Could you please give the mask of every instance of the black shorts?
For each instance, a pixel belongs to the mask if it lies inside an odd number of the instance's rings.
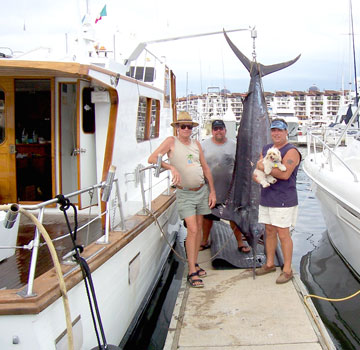
[[[202,216],[206,219],[214,221],[220,221],[220,218],[212,214],[209,214]]]

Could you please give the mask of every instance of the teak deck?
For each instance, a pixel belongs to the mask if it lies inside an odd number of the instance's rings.
[[[17,314],[32,314],[40,312],[61,296],[57,278],[46,246],[44,246],[40,249],[38,260],[36,277],[33,290],[36,296],[25,298],[17,294],[26,288],[29,265],[30,252],[21,250],[16,252],[14,256],[0,263],[0,272],[1,288],[7,288],[0,290],[0,315]],[[125,223],[127,231],[123,232],[119,231],[113,231],[109,233],[109,244],[99,244],[94,241],[103,234],[99,222],[96,228],[95,221],[91,240],[94,242],[85,248],[81,255],[86,259],[91,271],[95,270],[103,264],[138,235],[142,233],[144,229],[155,221],[151,216],[143,215],[136,215],[129,218]],[[67,290],[69,290],[83,279],[81,271],[77,265],[67,265],[61,264],[62,271],[64,275]],[[157,218],[175,201],[175,195],[161,195],[152,202],[152,211]],[[57,242],[55,246],[58,253],[59,259],[71,249],[70,238],[65,239],[67,240]],[[29,233],[29,229],[26,224],[22,229],[22,232],[20,241],[27,244],[32,238],[34,232]],[[59,234],[59,228],[66,228],[64,232],[68,232],[66,225],[57,223],[53,225],[58,231],[51,234],[52,238]],[[43,225],[47,228],[51,229],[51,220],[47,219],[48,224]],[[79,243],[84,240],[84,235],[79,239]]]

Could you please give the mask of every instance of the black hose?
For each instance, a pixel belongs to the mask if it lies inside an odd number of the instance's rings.
[[[90,269],[85,259],[80,256],[80,254],[83,250],[82,246],[76,244],[77,232],[78,227],[77,214],[77,210],[75,206],[71,203],[69,199],[65,198],[62,194],[56,196],[60,205],[60,210],[63,211],[69,232],[73,245],[74,252],[74,256],[81,269],[82,272],[91,313],[95,332],[98,344],[98,349],[108,349],[108,346],[105,335],[98,306],[94,285],[92,280],[91,273]],[[66,212],[71,206],[74,211],[74,230],[71,229],[71,226]],[[99,325],[102,339],[103,345],[101,345],[99,333],[98,329],[97,324]],[[94,308],[95,308],[96,314],[95,316]]]

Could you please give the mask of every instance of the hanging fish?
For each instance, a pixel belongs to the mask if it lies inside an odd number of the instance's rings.
[[[252,180],[252,175],[264,145],[271,143],[270,130],[270,121],[267,110],[262,84],[262,77],[274,72],[285,68],[293,64],[299,59],[300,55],[290,61],[273,65],[266,66],[256,62],[256,58],[251,62],[232,42],[224,30],[225,37],[230,47],[249,72],[251,77],[248,92],[243,102],[243,113],[237,135],[237,144],[235,162],[231,186],[228,192],[228,197],[225,203],[217,206],[212,211],[213,214],[221,218],[235,222],[251,246],[254,257],[254,272],[256,265],[256,248],[259,238],[264,235],[265,231],[264,225],[258,223],[258,212],[260,197],[260,190],[259,185]]]

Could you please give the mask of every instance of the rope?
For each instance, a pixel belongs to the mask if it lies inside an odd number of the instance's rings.
[[[359,290],[353,294],[343,298],[328,298],[315,295],[309,294],[304,296],[304,300],[310,298],[314,298],[323,300],[327,301],[336,302],[345,301],[351,299],[359,294],[360,294],[360,290]]]
[[[320,324],[317,318],[312,309],[308,303],[308,299],[310,298],[314,298],[327,301],[334,302],[346,301],[360,294],[360,290],[359,290],[353,294],[343,298],[328,298],[315,295],[312,294],[304,295],[303,300],[304,298],[304,303],[309,311],[318,328],[322,335],[328,349],[332,349],[331,345],[328,343],[327,338],[324,334],[322,330],[323,327]]]
[[[19,212],[23,214],[33,222],[36,226],[46,242],[48,246],[52,259],[58,280],[64,306],[65,315],[67,331],[68,341],[68,349],[73,350],[74,346],[71,317],[69,302],[67,294],[66,286],[56,251],[51,239],[44,227],[33,214],[29,213],[26,209],[20,207]],[[9,210],[12,205],[1,205],[0,210]]]

